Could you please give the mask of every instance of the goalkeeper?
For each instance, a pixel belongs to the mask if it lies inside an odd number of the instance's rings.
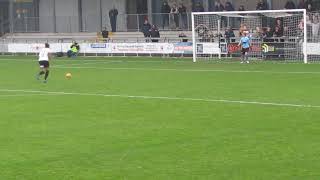
[[[238,46],[241,47],[241,63],[249,63],[248,54],[249,51],[251,46],[251,42],[250,42],[251,40],[249,36],[248,37],[249,32],[247,31],[243,31],[242,36],[241,38]]]

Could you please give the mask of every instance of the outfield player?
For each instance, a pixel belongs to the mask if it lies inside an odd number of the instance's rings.
[[[38,59],[40,67],[40,71],[37,75],[37,79],[40,80],[40,77],[43,75],[45,75],[43,83],[47,83],[48,78],[49,74],[49,66],[50,66],[49,62],[51,58],[50,49],[50,45],[47,43],[45,43],[45,48],[41,49],[41,50],[39,54],[39,59]]]
[[[238,46],[242,47],[241,48],[241,63],[245,63],[243,62],[249,63],[248,54],[248,53],[250,49],[251,44],[250,40],[251,41],[249,36],[247,35],[249,34],[248,31],[244,31],[243,33],[242,31],[242,36],[241,38]]]

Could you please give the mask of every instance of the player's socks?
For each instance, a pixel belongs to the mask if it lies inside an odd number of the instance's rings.
[[[38,75],[40,76],[46,73],[44,71],[40,71]]]
[[[248,55],[245,55],[245,57],[246,63],[250,63],[249,60]]]
[[[244,63],[245,58],[243,54],[241,57],[241,63]]]
[[[45,80],[46,82],[49,75],[49,71],[46,71],[45,76]]]
[[[42,71],[40,72],[36,75],[36,79],[39,80],[40,80],[40,76],[46,73],[43,71]]]

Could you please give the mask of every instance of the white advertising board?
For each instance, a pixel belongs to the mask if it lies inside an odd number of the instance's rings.
[[[83,53],[123,53],[127,54],[131,53],[138,54],[170,54],[174,52],[174,43],[81,43],[80,46],[80,52]],[[36,53],[40,51],[40,49],[44,47],[44,44],[26,44],[16,43],[8,44],[8,52],[17,53]],[[66,52],[70,49],[71,43],[53,43],[49,45],[53,53],[54,52]]]
[[[221,53],[221,50],[219,46],[219,43],[197,43],[196,48],[197,48],[196,51],[197,49],[197,54],[217,54]]]
[[[307,43],[307,54],[310,55],[320,55],[320,43]]]

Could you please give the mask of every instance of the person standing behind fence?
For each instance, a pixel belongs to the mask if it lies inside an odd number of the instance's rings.
[[[295,9],[296,8],[295,4],[292,0],[288,0],[286,3],[284,8],[287,9]]]
[[[216,12],[220,12],[225,10],[225,7],[221,4],[220,0],[216,0],[218,1],[215,1],[214,11]]]
[[[313,14],[311,22],[312,30],[312,34],[313,40],[319,41],[318,40],[319,36],[320,22],[319,14]]]
[[[118,11],[114,6],[113,9],[112,8],[109,12],[110,23],[112,31],[112,32],[116,32],[117,19],[118,13]]]
[[[162,7],[161,6],[162,20],[162,28],[164,29],[166,25],[169,26],[169,14],[171,10],[171,9],[167,2],[165,1],[164,0]]]
[[[204,12],[204,8],[202,4],[199,2],[197,2],[194,7],[193,12]]]
[[[187,17],[187,10],[183,3],[180,3],[180,5],[179,9],[178,9],[181,21],[180,22],[180,28],[182,29],[186,29],[187,27],[187,20],[188,22]]]
[[[175,27],[175,28],[179,28],[179,13],[178,8],[176,4],[174,4],[171,9],[170,14],[175,24],[174,23]]]

